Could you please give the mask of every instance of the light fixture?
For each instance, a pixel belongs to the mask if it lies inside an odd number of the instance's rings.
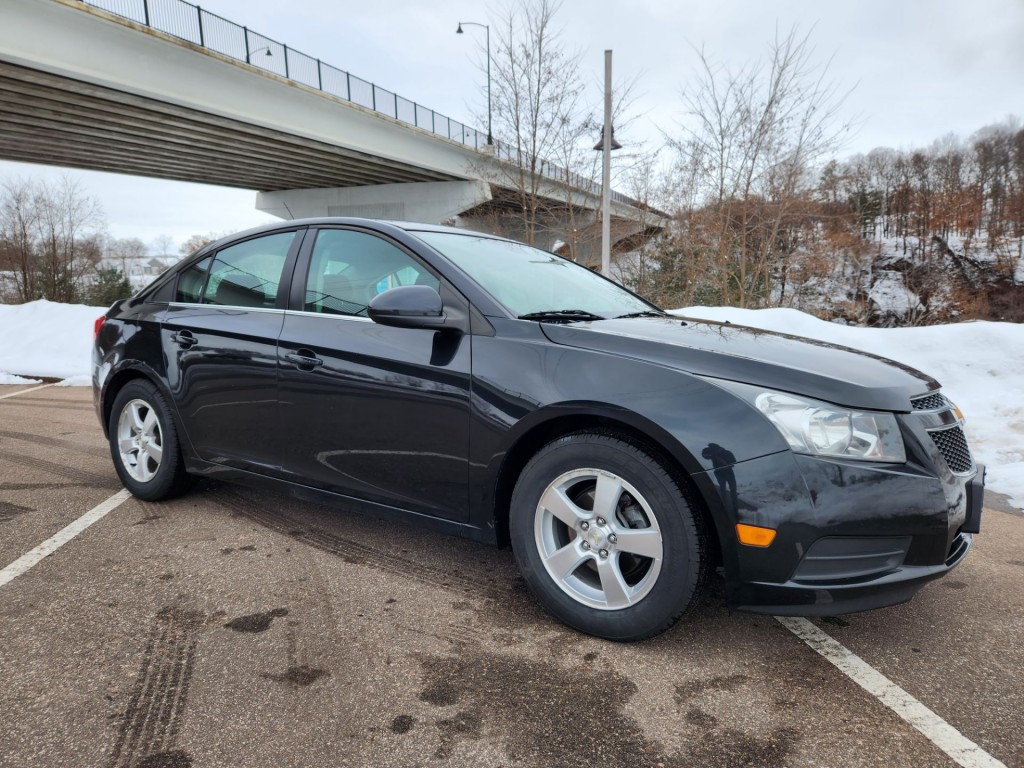
[[[614,127],[611,127],[610,132],[611,135],[610,150],[613,151],[621,149],[622,145],[615,139],[614,131]],[[603,151],[604,147],[603,133],[597,144],[592,148],[596,151]]]
[[[255,55],[261,51],[264,51],[266,57],[272,57],[273,55],[271,48],[268,46],[264,46],[252,51],[247,51],[246,56],[246,63],[251,65],[251,56]]]

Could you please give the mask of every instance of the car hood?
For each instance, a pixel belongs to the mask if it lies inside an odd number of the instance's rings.
[[[644,360],[700,375],[756,385],[818,399],[854,408],[896,411],[910,411],[910,398],[940,388],[934,379],[906,365],[867,353],[820,341],[731,324],[673,317],[658,318],[636,318],[567,324],[541,324],[545,334],[553,343]]]

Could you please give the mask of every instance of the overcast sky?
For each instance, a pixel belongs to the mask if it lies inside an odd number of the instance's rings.
[[[816,59],[823,65],[831,58],[830,76],[841,90],[850,90],[841,118],[857,125],[842,156],[881,147],[925,146],[951,132],[964,137],[1011,114],[1024,117],[1024,0],[629,0],[565,0],[557,17],[566,45],[582,54],[585,70],[599,101],[604,49],[613,49],[615,80],[637,79],[634,122],[615,136],[624,143],[643,141],[656,146],[663,131],[673,133],[685,118],[680,97],[697,64],[694,49],[702,46],[715,62],[733,68],[763,57],[778,28],[783,34],[795,25],[810,33]],[[457,0],[381,0],[375,3],[341,3],[334,0],[203,0],[202,7],[458,120],[470,123],[486,109],[483,30],[467,26],[467,34],[455,36],[457,21],[497,23],[501,5]],[[152,241],[163,233],[180,242],[193,232],[232,231],[274,219],[254,210],[255,193],[91,172],[67,171],[103,204],[111,235]],[[58,177],[63,171],[37,166],[0,162],[0,176]]]

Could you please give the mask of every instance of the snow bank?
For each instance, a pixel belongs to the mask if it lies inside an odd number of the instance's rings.
[[[19,305],[0,305],[0,373],[63,378],[85,377],[80,385],[89,385],[90,381],[94,321],[105,313],[107,308],[63,304],[41,300]]]
[[[0,385],[18,385],[37,384],[41,383],[41,380],[21,377],[16,375],[4,373],[0,373]]]
[[[988,486],[991,490],[1008,495],[1015,506],[1024,508],[1024,325],[1011,323],[977,322],[915,328],[878,329],[839,325],[790,309],[749,310],[715,307],[691,307],[672,311],[674,314],[783,332],[839,344],[889,358],[912,366],[934,377],[942,384],[944,393],[958,405],[966,416],[966,430],[974,456],[988,467]]]

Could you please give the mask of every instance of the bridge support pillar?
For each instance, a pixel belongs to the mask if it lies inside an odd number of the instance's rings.
[[[439,224],[452,222],[458,214],[491,201],[490,185],[482,181],[443,181],[332,188],[298,189],[257,193],[256,209],[286,219],[293,219],[326,216],[345,216]]]

